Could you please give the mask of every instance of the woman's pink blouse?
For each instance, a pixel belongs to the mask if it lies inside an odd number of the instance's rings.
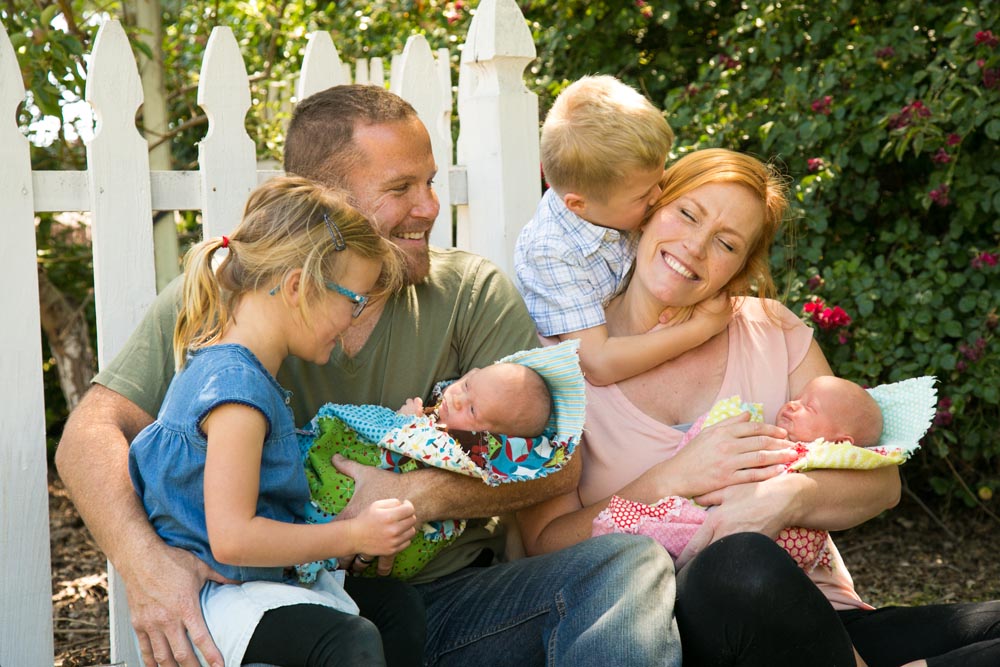
[[[582,504],[589,505],[612,495],[652,466],[674,455],[683,433],[648,416],[633,404],[615,384],[599,387],[588,384],[585,434],[580,452],[583,457],[583,467],[579,491]],[[770,310],[783,324],[777,325],[765,312],[758,298],[742,299],[728,328],[729,344],[728,365],[716,400],[739,394],[744,400],[763,403],[765,421],[772,423],[780,407],[789,399],[788,376],[804,359],[812,341],[812,330],[781,304],[770,302]],[[860,600],[839,553],[831,540],[829,545],[833,572],[817,567],[810,575],[836,609],[871,608]]]

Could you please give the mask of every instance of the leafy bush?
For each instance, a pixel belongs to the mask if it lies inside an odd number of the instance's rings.
[[[604,67],[597,57],[570,73],[559,66],[559,53],[544,51],[553,61],[539,65],[539,72],[558,72],[564,79],[538,81],[550,95],[578,75],[599,71],[619,75],[662,104],[678,136],[678,152],[720,145],[777,160],[790,177],[795,197],[793,230],[775,250],[775,272],[788,288],[788,304],[817,325],[817,338],[838,374],[871,385],[929,373],[939,378],[940,411],[918,460],[903,469],[910,482],[971,503],[988,500],[1000,485],[1000,438],[995,437],[1000,415],[1000,357],[996,337],[1000,284],[997,260],[1000,231],[1000,89],[999,8],[996,4],[843,2],[826,4],[750,2],[730,11],[702,2],[646,3],[638,0],[631,6],[559,2],[565,10],[581,14],[559,41],[567,45],[584,43],[608,56]],[[586,32],[584,15],[589,12],[620,33],[615,39]],[[624,54],[618,45],[623,37],[636,43],[636,52]],[[537,34],[541,39],[556,29],[548,27]]]
[[[910,483],[970,502],[985,502],[1000,485],[998,312],[1000,235],[1000,3],[843,0],[832,3],[682,0],[521,0],[539,52],[527,84],[539,94],[543,114],[560,89],[583,74],[610,73],[634,85],[665,109],[678,137],[678,152],[719,145],[775,159],[789,176],[794,192],[794,223],[774,253],[774,270],[787,289],[789,305],[817,325],[817,337],[837,373],[869,385],[927,373],[939,377],[940,413],[918,459],[902,468]],[[181,3],[161,1],[174,159],[178,168],[189,168],[205,128],[194,89],[207,38],[214,24],[229,25],[239,41],[252,82],[254,106],[247,118],[261,158],[279,158],[293,73],[299,70],[307,32],[330,29],[344,60],[399,52],[412,30],[426,34],[432,48],[450,46],[454,64],[475,3],[456,0],[246,3],[229,0]],[[67,3],[43,2],[0,11],[33,95],[21,116],[26,127],[43,116],[57,116],[63,88],[79,97],[98,12],[121,13],[122,4],[71,0]],[[82,168],[83,147],[60,132],[56,143],[32,148],[35,168]],[[76,15],[68,29],[57,29],[56,14],[69,6]],[[90,276],[65,276],[73,293]],[[39,236],[41,254],[58,244]]]

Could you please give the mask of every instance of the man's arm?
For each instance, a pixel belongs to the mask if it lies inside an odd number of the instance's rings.
[[[544,478],[528,481],[504,484],[494,487],[484,484],[482,480],[439,469],[427,468],[406,473],[402,475],[357,463],[336,455],[333,462],[339,471],[355,479],[355,491],[348,505],[339,517],[350,518],[375,501],[384,498],[409,499],[414,505],[419,523],[434,520],[483,518],[516,511],[575,490],[578,486],[581,467],[580,456],[573,456],[561,470]]]
[[[223,660],[210,635],[202,617],[198,594],[206,579],[225,581],[189,552],[167,546],[155,533],[132,486],[128,471],[128,446],[135,435],[153,420],[151,416],[126,398],[100,385],[94,385],[71,414],[56,452],[57,469],[79,512],[98,543],[125,581],[132,622],[138,636],[143,659],[147,667],[175,662],[183,667],[196,667],[199,663],[191,648],[192,641],[210,664],[222,667]]]

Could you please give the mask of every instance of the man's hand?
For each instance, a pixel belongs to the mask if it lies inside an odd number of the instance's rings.
[[[416,397],[407,399],[403,406],[397,411],[400,414],[414,416],[424,416],[424,406],[421,398]]]
[[[707,546],[726,536],[742,532],[757,532],[775,539],[783,527],[794,525],[793,508],[797,475],[787,474],[758,483],[736,485],[693,498],[698,504],[709,507],[705,521],[676,560],[676,566],[680,568]]]
[[[231,583],[191,553],[181,549],[166,547],[162,557],[153,562],[147,562],[148,567],[125,582],[132,623],[138,638],[141,655],[146,667],[199,667],[200,663],[192,647],[192,642],[212,667],[224,667],[224,662],[208,631],[200,607],[199,594],[205,582]]]

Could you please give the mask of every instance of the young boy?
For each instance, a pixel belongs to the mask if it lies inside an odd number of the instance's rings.
[[[596,385],[610,384],[640,373],[697,346],[726,327],[730,314],[728,300],[718,299],[696,309],[689,320],[639,336],[609,337],[603,307],[622,287],[635,258],[639,227],[660,192],[659,181],[674,136],[662,113],[635,90],[610,76],[587,76],[569,86],[558,96],[542,127],[541,154],[543,172],[550,187],[541,200],[535,214],[519,235],[515,250],[515,281],[542,336],[580,340],[580,362],[589,382]]]

